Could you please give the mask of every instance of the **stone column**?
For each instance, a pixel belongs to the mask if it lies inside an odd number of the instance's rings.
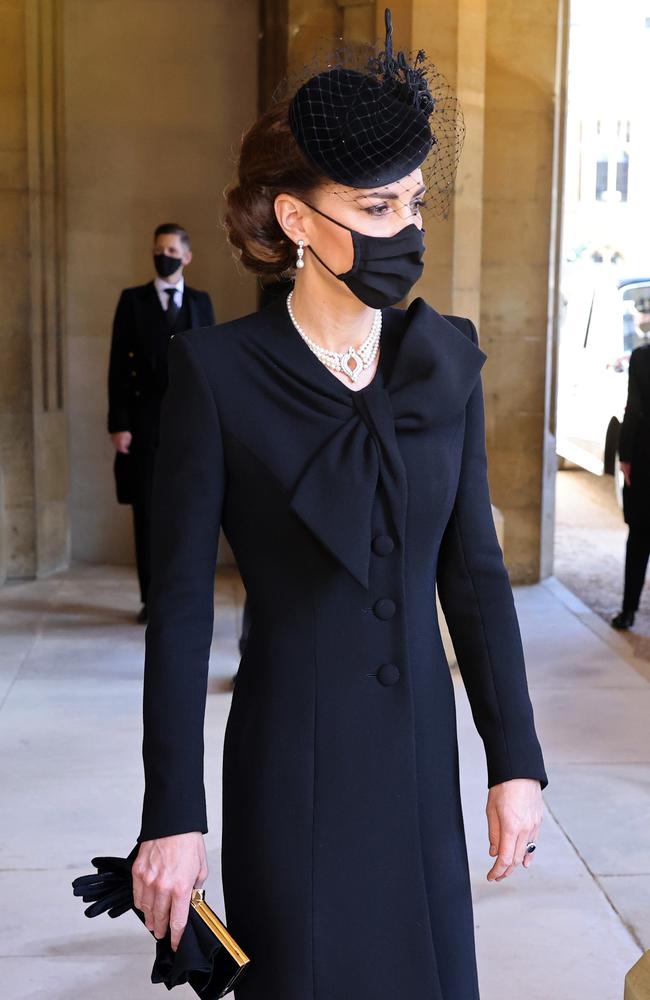
[[[68,501],[67,397],[64,366],[65,296],[65,216],[62,179],[63,101],[61,10],[60,0],[41,0],[27,4],[27,79],[29,158],[31,296],[31,321],[35,494],[35,514],[38,576],[68,566],[71,546]]]
[[[550,288],[559,201],[555,196],[559,174],[556,114],[561,111],[558,96],[563,74],[558,45],[562,38],[563,3],[532,0],[523,5],[512,0],[488,0],[486,62],[481,297],[480,323],[481,345],[489,356],[484,369],[491,490],[494,502],[502,511],[505,524],[505,556],[513,582],[533,582],[550,571],[552,555],[552,514],[555,469],[554,456],[554,430],[551,424],[550,362],[553,342],[553,312]]]
[[[483,219],[483,177],[485,94],[485,53],[487,10],[487,0],[459,0],[457,26],[457,63],[456,84],[466,126],[466,136],[457,172],[453,219],[453,237],[450,298],[453,313],[470,317],[478,326],[480,322],[481,276],[481,250]]]
[[[3,359],[0,369],[0,477],[3,487],[0,497],[0,534],[4,540],[0,572],[3,579],[8,575],[26,575],[33,569],[34,527],[30,514],[33,502],[32,439],[30,423],[31,401],[29,340],[27,334],[29,319],[29,286],[27,176],[26,96],[25,91],[25,4],[3,3],[0,7],[0,32],[5,43],[6,59],[0,79],[0,105],[3,126],[0,130],[0,150],[3,166],[0,196],[0,221],[5,236],[0,247],[0,264],[5,280],[3,287],[11,290],[11,298],[6,299],[0,315],[0,353]]]
[[[31,3],[0,3],[0,32],[6,45],[0,97],[3,126],[0,130],[3,174],[0,208],[4,236],[0,250],[7,291],[0,320],[0,460],[5,499],[0,509],[0,533],[4,537],[2,574],[12,578],[39,576],[66,565],[70,551],[67,505],[67,458],[62,351],[61,237],[62,227],[59,175],[60,111],[59,9],[56,0],[41,0]]]

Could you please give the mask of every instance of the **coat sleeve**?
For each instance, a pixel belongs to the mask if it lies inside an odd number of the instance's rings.
[[[107,425],[109,433],[113,433],[130,430],[129,403],[128,357],[130,333],[129,306],[126,294],[122,292],[114,315],[110,353],[108,380],[108,412]]]
[[[535,729],[533,711],[529,695],[522,642],[510,581],[494,524],[488,483],[483,389],[480,375],[466,405],[466,422],[460,475],[455,503],[441,542],[436,579],[440,601],[447,623],[477,730],[484,744],[487,764],[488,787],[518,777],[538,778],[542,789],[548,785],[541,749]],[[479,344],[475,326],[468,320],[473,342]]]
[[[145,786],[139,841],[192,831],[208,832],[203,774],[204,726],[209,660],[214,618],[214,585],[225,478],[221,431],[215,399],[189,332],[171,338],[168,359],[169,381],[161,406],[159,444],[154,465],[151,520],[151,578],[148,596],[143,697],[143,754]]]
[[[634,442],[638,424],[643,412],[642,390],[639,374],[639,347],[632,351],[629,359],[627,400],[623,419],[620,430],[618,448],[620,462],[631,462],[634,448]]]

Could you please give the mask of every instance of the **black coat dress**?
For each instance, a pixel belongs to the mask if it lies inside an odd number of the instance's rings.
[[[624,519],[628,526],[650,531],[650,343],[635,348],[630,355],[628,375],[628,391],[625,412],[620,432],[618,449],[620,461],[631,462],[631,486],[623,485],[623,507]]]
[[[261,312],[221,326],[176,335],[170,349],[170,385],[164,401],[154,486],[152,589],[146,638],[143,751],[146,782],[140,840],[206,828],[202,731],[213,616],[213,583],[220,522],[235,555],[249,599],[252,623],[236,682],[224,739],[222,873],[228,927],[253,961],[235,996],[239,1000],[474,1000],[478,997],[469,873],[459,791],[458,754],[453,685],[436,617],[436,582],[486,756],[488,786],[524,775],[548,784],[534,722],[511,586],[494,526],[487,481],[481,368],[486,359],[471,320],[440,315],[419,298],[407,310],[385,309],[378,370],[369,386],[353,391],[322,365],[294,329],[282,298]]]

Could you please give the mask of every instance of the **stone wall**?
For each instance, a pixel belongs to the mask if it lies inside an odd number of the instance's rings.
[[[517,582],[533,582],[552,571],[555,472],[554,373],[551,362],[555,338],[555,304],[552,289],[557,253],[559,154],[558,116],[562,117],[565,4],[536,0],[519,3],[509,0],[488,3],[487,27],[480,324],[482,345],[488,356],[485,368],[487,428],[493,500],[503,513],[505,528],[505,553],[511,575]]]
[[[3,237],[0,247],[0,265],[3,275],[3,307],[0,322],[0,579],[39,576],[66,565],[69,558],[68,468],[64,378],[64,316],[62,250],[63,221],[60,182],[61,93],[60,8],[53,0],[26,3],[0,2],[0,31],[4,52],[0,77],[0,215]]]

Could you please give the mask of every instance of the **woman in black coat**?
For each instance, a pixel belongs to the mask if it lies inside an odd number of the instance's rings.
[[[146,782],[139,852],[133,870],[135,902],[158,938],[171,926],[172,947],[180,940],[192,887],[201,887],[207,875],[203,835],[206,831],[202,734],[213,617],[213,583],[220,523],[233,550],[250,602],[251,624],[226,727],[223,761],[222,875],[228,928],[252,960],[234,995],[239,1000],[478,1000],[469,870],[461,807],[453,686],[436,615],[436,583],[487,760],[490,881],[529,865],[541,822],[547,777],[535,728],[511,586],[493,523],[487,477],[481,369],[486,359],[470,319],[442,315],[419,297],[405,310],[394,307],[422,271],[422,165],[432,144],[425,88],[387,61],[364,80],[347,69],[318,76],[260,118],[242,141],[238,183],[228,194],[227,230],[245,265],[260,274],[296,273],[295,291],[260,312],[229,323],[174,336],[155,477],[152,585],[146,641],[143,750]],[[340,125],[338,142],[326,142]]]

